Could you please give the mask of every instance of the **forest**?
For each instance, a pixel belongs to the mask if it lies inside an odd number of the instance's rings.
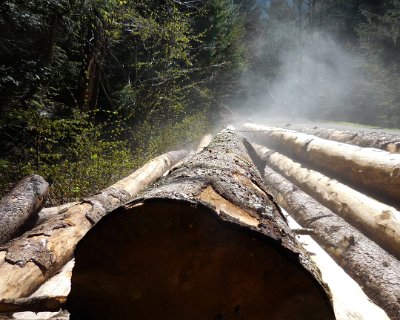
[[[149,159],[162,153],[189,144],[233,115],[248,116],[253,113],[271,116],[274,112],[295,117],[341,121],[396,128],[400,127],[400,53],[398,41],[400,34],[400,0],[390,0],[113,0],[3,0],[0,5],[0,193],[4,194],[24,175],[35,172],[53,183],[48,203],[57,204],[79,199],[95,192],[126,175]]]

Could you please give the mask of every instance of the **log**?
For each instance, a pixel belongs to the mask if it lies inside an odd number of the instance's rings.
[[[234,134],[227,132],[218,135],[208,147],[191,158],[173,171],[157,185],[147,191],[139,198],[116,210],[102,219],[79,243],[75,252],[76,261],[72,276],[71,291],[67,301],[67,308],[73,318],[95,319],[99,318],[182,319],[334,319],[327,289],[320,281],[319,274],[305,252],[298,244],[277,206],[266,191],[261,178],[248,155],[243,140]]]
[[[372,131],[368,132],[364,131],[353,131],[347,130],[345,131],[333,129],[329,129],[316,127],[312,128],[302,127],[295,127],[295,130],[304,133],[316,136],[321,138],[335,141],[354,145],[366,148],[375,148],[387,151],[393,153],[400,153],[400,136],[398,135],[381,132]]]
[[[343,218],[381,246],[390,253],[400,259],[400,212],[394,208],[365,195],[347,186],[316,171],[307,169],[300,164],[281,154],[265,147],[252,144],[257,153],[268,165],[318,201]]]
[[[5,197],[0,200],[0,244],[2,244],[14,237],[19,231],[37,211],[42,208],[46,200],[49,190],[49,185],[41,176],[33,174],[26,177],[19,182]]]
[[[302,227],[314,230],[313,238],[363,289],[370,299],[384,310],[391,319],[400,319],[400,262],[374,242],[348,223],[301,190],[266,165],[264,173],[265,181],[269,190],[278,202]]]
[[[58,274],[54,276],[46,282],[37,290],[31,295],[29,297],[16,299],[6,299],[0,300],[0,320],[2,313],[14,313],[10,318],[15,319],[36,319],[40,320],[49,318],[53,315],[55,316],[59,314],[59,310],[64,307],[67,296],[70,291],[70,282],[72,273],[72,269],[74,265],[74,260],[72,260],[66,264]]]
[[[299,230],[304,230],[282,207],[281,209],[288,222],[290,228],[299,235],[296,236],[304,249],[310,254],[311,258],[320,271],[323,281],[327,283],[330,289],[332,297],[332,302],[336,318],[336,320],[347,320],[351,319],[364,320],[390,320],[385,312],[370,300],[362,290],[360,286],[312,239],[310,235],[299,234]]]
[[[256,142],[264,145],[307,163],[311,164],[315,167],[336,175],[345,181],[348,181],[384,195],[392,197],[397,203],[400,198],[400,154],[393,154],[382,150],[370,148],[364,148],[327,140],[313,136],[289,130],[261,126],[253,124],[244,124],[243,129],[254,131],[248,135]]]
[[[129,176],[121,180],[97,194],[71,207],[64,213],[49,218],[47,222],[32,229],[19,238],[11,241],[0,248],[0,299],[16,299],[23,298],[28,296],[72,259],[75,245],[84,235],[101,217],[129,200],[151,183],[157,179],[167,170],[188,153],[182,150],[167,153],[152,160]]]

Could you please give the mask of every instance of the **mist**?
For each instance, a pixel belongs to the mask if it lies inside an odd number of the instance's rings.
[[[331,36],[323,32],[294,32],[286,25],[281,24],[280,26],[274,26],[274,30],[268,34],[268,40],[262,39],[257,39],[253,46],[254,54],[256,63],[251,70],[244,72],[241,79],[243,89],[241,97],[232,103],[239,107],[239,112],[253,118],[262,118],[281,117],[292,119],[327,120],[331,119],[340,120],[346,120],[350,107],[355,110],[362,105],[360,85],[365,82],[365,78],[360,57],[339,45]],[[281,47],[271,53],[271,46]]]

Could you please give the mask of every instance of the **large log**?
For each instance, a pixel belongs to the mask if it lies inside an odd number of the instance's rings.
[[[314,199],[267,166],[264,173],[265,179],[268,189],[283,208],[291,214],[302,227],[314,229],[313,237],[329,254],[363,289],[370,299],[387,312],[391,319],[400,319],[400,261],[388,253],[375,243],[330,210],[319,203]]]
[[[314,135],[321,138],[335,141],[350,144],[355,145],[366,148],[375,148],[387,151],[393,153],[400,153],[400,136],[392,134],[381,132],[371,131],[367,132],[365,131],[341,130],[331,129],[316,127],[312,128],[302,127],[295,127],[294,130],[302,132],[307,134]]]
[[[28,220],[42,208],[49,192],[49,185],[41,176],[33,174],[26,177],[19,182],[5,197],[0,200],[0,244],[12,239]]]
[[[394,208],[365,195],[347,186],[316,171],[307,169],[300,164],[281,154],[265,147],[257,145],[253,145],[257,152],[267,164],[313,197],[321,203],[342,217],[348,222],[363,232],[369,237],[395,256],[400,260],[400,212]]]
[[[390,196],[397,202],[400,198],[400,154],[393,154],[382,150],[370,148],[364,148],[327,140],[313,136],[289,130],[268,127],[252,124],[245,124],[242,129],[253,131],[249,135],[256,142],[264,145],[305,162],[309,163],[316,167],[336,175],[347,181],[347,180],[376,192],[378,191],[386,196]]]
[[[68,208],[66,212],[49,218],[45,223],[32,229],[19,238],[11,241],[0,248],[0,299],[15,299],[27,297],[49,278],[62,268],[73,256],[73,252],[76,244],[85,234],[102,216],[128,201],[165,172],[186,155],[186,151],[181,150],[167,153],[152,160],[129,176],[119,181],[96,195]]]
[[[332,259],[310,235],[304,234],[298,234],[297,238],[301,244],[310,255],[312,260],[317,266],[321,273],[323,281],[326,282],[330,289],[336,320],[389,320],[389,318],[383,310],[371,301],[358,284]],[[287,219],[290,228],[298,233],[302,233],[308,229],[302,228],[282,207],[281,209]]]
[[[223,133],[218,135],[208,147],[175,169],[158,185],[147,191],[139,198],[103,218],[78,244],[75,254],[76,260],[72,278],[71,292],[66,303],[72,317],[88,319],[132,318],[149,319],[334,319],[333,312],[323,286],[319,283],[320,277],[304,250],[299,246],[277,206],[266,191],[261,178],[248,155],[242,139],[231,133]]]

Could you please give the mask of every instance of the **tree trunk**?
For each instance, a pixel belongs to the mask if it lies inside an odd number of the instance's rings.
[[[342,131],[333,129],[319,128],[318,127],[312,128],[299,128],[295,127],[294,130],[319,137],[321,138],[335,141],[359,146],[367,148],[375,148],[387,151],[393,153],[400,153],[400,136],[381,132],[350,131]]]
[[[208,147],[176,168],[159,184],[147,191],[139,198],[118,209],[103,219],[80,241],[75,252],[76,261],[72,276],[71,291],[67,301],[67,307],[73,317],[89,319],[105,318],[172,319],[223,319],[227,318],[244,319],[334,319],[333,312],[318,273],[305,252],[298,244],[277,206],[266,191],[262,180],[249,157],[243,140],[232,133],[222,133],[216,137]]]
[[[302,227],[314,229],[313,237],[329,254],[362,288],[372,301],[385,310],[392,319],[400,319],[400,263],[396,258],[389,254],[374,242],[365,236],[358,230],[347,223],[327,208],[322,205],[281,176],[267,166],[264,173],[265,181],[269,190],[281,206],[291,214]]]
[[[268,165],[305,191],[318,201],[336,213],[380,245],[386,250],[400,259],[400,212],[394,208],[373,199],[345,185],[318,172],[304,168],[301,164],[295,162],[283,155],[261,146],[253,145],[257,152]]]
[[[186,151],[181,150],[167,153],[154,159],[128,177],[123,179],[99,193],[69,208],[66,212],[50,218],[44,223],[27,232],[23,236],[8,243],[0,249],[0,298],[5,299],[16,299],[28,296],[50,277],[54,274],[73,257],[73,252],[76,244],[92,226],[104,215],[132,198],[148,185],[156,180],[166,171],[186,155]]]
[[[348,180],[368,189],[372,192],[378,192],[383,195],[392,197],[397,202],[400,198],[400,154],[393,154],[378,149],[362,148],[333,141],[326,140],[313,136],[289,130],[267,127],[251,124],[245,124],[242,128],[253,132],[247,135],[257,142],[265,145],[283,153],[301,160],[323,170],[339,176],[346,181]]]
[[[49,191],[49,185],[40,175],[31,175],[26,177],[17,184],[5,197],[0,200],[0,244],[1,244],[13,238],[25,223],[43,207]]]

